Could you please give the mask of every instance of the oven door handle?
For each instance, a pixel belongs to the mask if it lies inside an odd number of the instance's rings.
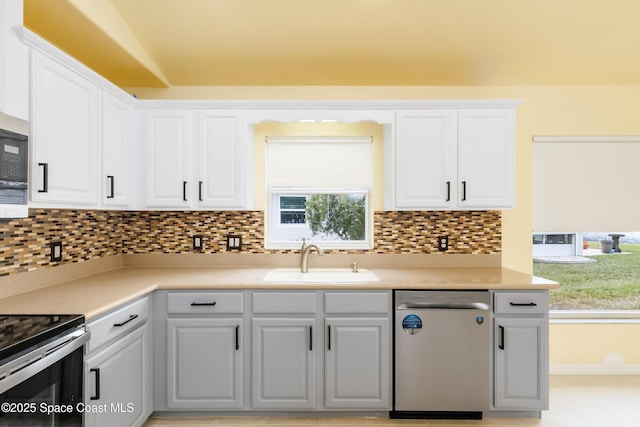
[[[0,367],[0,394],[10,389],[51,366],[83,346],[90,339],[90,332],[83,329],[79,329],[56,340],[44,346],[22,356]]]

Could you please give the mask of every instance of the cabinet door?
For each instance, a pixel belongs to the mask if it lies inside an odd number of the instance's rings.
[[[468,109],[459,111],[458,122],[458,205],[463,208],[493,209],[498,208],[509,208],[514,206],[515,188],[515,111],[511,109]]]
[[[395,208],[402,209],[443,208],[449,207],[456,199],[455,165],[456,153],[456,110],[419,110],[408,112],[399,112],[396,116],[395,167]]]
[[[226,409],[243,408],[242,392],[242,355],[243,349],[241,345],[242,319],[216,319],[188,318],[188,319],[167,319],[167,343],[168,347],[167,362],[167,407],[174,409]]]
[[[113,206],[128,206],[130,202],[131,185],[130,178],[130,172],[132,153],[132,108],[124,102],[103,91],[102,114],[102,159],[103,169],[101,179],[102,179],[103,195],[102,200],[103,204]]]
[[[242,144],[242,116],[240,112],[229,112],[214,110],[199,112],[198,123],[198,167],[199,171],[198,188],[198,203],[201,208],[243,208],[243,203],[245,170],[244,165],[244,152]]]
[[[23,0],[2,0],[0,4],[0,112],[29,122],[29,47],[21,41],[14,29],[24,26]]]
[[[146,171],[145,175],[146,203],[148,207],[179,208],[189,208],[193,200],[190,196],[195,183],[191,180],[190,167],[191,160],[190,156],[191,118],[189,111],[179,110],[163,110],[159,111],[147,111],[145,122],[145,142]]]
[[[40,54],[33,52],[32,105],[32,133],[33,161],[31,169],[31,196],[33,201],[79,204],[98,204],[98,147],[99,89],[89,81],[59,64]]]
[[[331,318],[326,320],[326,346],[325,350],[326,360],[325,385],[326,398],[325,402],[326,408],[357,409],[378,409],[389,410],[390,381],[389,354],[390,349],[389,320],[385,318]]]
[[[123,338],[96,354],[89,357],[85,362],[85,398],[84,403],[90,408],[97,408],[97,411],[85,411],[85,427],[140,426],[144,423],[151,412],[151,388],[149,384],[151,377],[151,368],[149,348],[148,325],[143,325]]]
[[[316,362],[315,323],[315,319],[298,318],[294,319],[254,318],[252,322],[252,407],[266,409],[313,409],[316,405],[315,388]]]
[[[494,339],[495,343],[495,365],[494,404],[497,409],[508,409],[537,410],[548,409],[548,320],[544,318],[507,318],[497,317],[495,321]]]

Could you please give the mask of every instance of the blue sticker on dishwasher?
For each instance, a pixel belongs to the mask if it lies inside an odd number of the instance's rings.
[[[403,318],[402,323],[403,330],[407,333],[411,335],[417,334],[422,328],[423,323],[420,317],[414,314],[409,314]]]

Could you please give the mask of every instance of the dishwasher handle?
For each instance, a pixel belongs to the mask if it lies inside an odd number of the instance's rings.
[[[412,302],[410,303],[401,303],[397,304],[396,308],[397,310],[420,309],[438,309],[461,310],[490,310],[489,304],[485,303],[476,302],[462,303],[431,302]]]

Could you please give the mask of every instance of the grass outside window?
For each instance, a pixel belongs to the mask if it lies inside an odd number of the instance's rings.
[[[640,244],[620,244],[620,248],[625,254],[607,254],[592,256],[598,262],[583,264],[555,264],[534,262],[533,269],[534,275],[557,281],[561,285],[559,289],[550,290],[550,310],[640,310]],[[598,243],[590,242],[591,247],[599,247]]]

